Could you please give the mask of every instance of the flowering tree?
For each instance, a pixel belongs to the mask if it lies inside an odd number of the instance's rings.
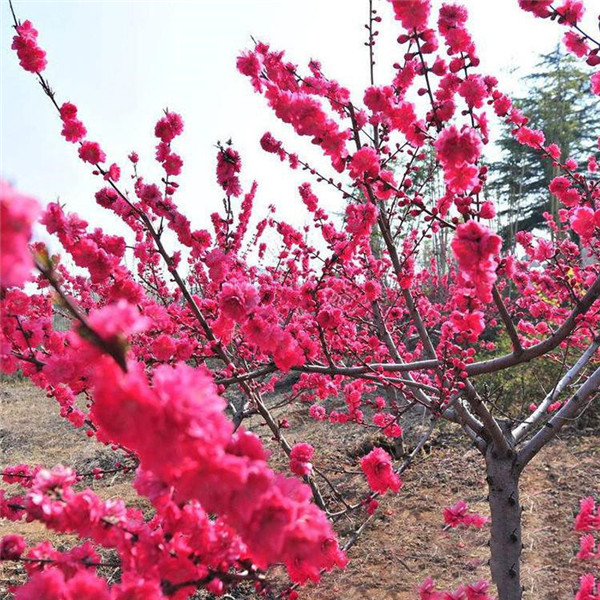
[[[520,599],[521,510],[518,478],[531,460],[569,422],[578,417],[599,393],[600,369],[595,366],[600,288],[600,188],[594,155],[583,166],[561,158],[561,149],[546,140],[500,90],[495,77],[481,74],[464,7],[447,3],[433,16],[429,0],[392,0],[388,9],[403,30],[398,39],[404,54],[389,85],[371,85],[358,100],[312,61],[305,72],[260,41],[239,57],[237,67],[280,119],[316,145],[337,175],[329,178],[265,132],[261,148],[337,190],[348,202],[341,226],[322,206],[311,181],[297,190],[320,241],[311,246],[303,232],[271,215],[250,227],[256,184],[246,187],[241,180],[241,158],[231,145],[218,148],[216,177],[225,194],[223,212],[212,214],[213,231],[197,230],[178,209],[176,199],[183,161],[174,148],[184,126],[181,116],[167,110],[155,125],[156,159],[165,173],[158,183],[145,180],[135,151],[128,167],[111,162],[98,142],[90,140],[74,103],[61,101],[43,74],[47,60],[31,22],[16,19],[13,46],[22,67],[36,77],[60,118],[63,135],[100,181],[96,202],[116,215],[130,228],[130,240],[101,231],[53,202],[44,209],[6,184],[1,185],[2,367],[6,373],[19,369],[59,403],[61,415],[119,453],[123,469],[136,469],[134,488],[154,505],[152,517],[74,486],[79,477],[72,469],[13,466],[4,470],[4,482],[22,486],[14,493],[0,491],[0,517],[35,520],[56,531],[77,534],[84,544],[62,553],[47,543],[29,548],[20,536],[7,536],[0,545],[0,558],[25,561],[30,579],[16,591],[16,598],[184,599],[202,587],[217,595],[245,580],[253,582],[261,593],[270,593],[265,572],[270,565],[283,562],[292,582],[318,581],[322,571],[347,564],[328,516],[354,510],[376,511],[378,495],[401,489],[401,475],[427,438],[422,439],[403,464],[395,465],[387,451],[377,447],[360,460],[370,491],[360,505],[337,504],[320,489],[329,483],[312,467],[313,446],[288,443],[284,422],[272,416],[263,398],[287,372],[299,373],[294,389],[314,420],[372,425],[390,437],[402,437],[402,415],[415,404],[460,428],[485,458],[491,517],[491,574],[501,600]],[[514,138],[557,169],[549,189],[562,204],[558,221],[546,216],[554,241],[518,233],[519,253],[507,256],[490,225],[496,209],[484,192],[489,172],[482,159],[490,113],[512,125]],[[478,376],[509,370],[542,357],[561,364],[562,375],[526,414],[502,415],[486,397]],[[584,7],[579,1],[518,0],[522,9],[564,26],[566,48],[592,66],[600,64],[600,44],[578,27]],[[258,413],[289,460],[290,476],[273,472],[260,438],[242,428],[245,417]],[[97,573],[98,547],[114,549],[122,575],[112,587]],[[76,268],[38,242],[28,247],[32,224],[38,218]],[[449,234],[453,261],[439,268],[426,252],[429,239]],[[444,513],[448,524],[484,524],[461,502]],[[443,597],[488,598],[488,584],[480,582]],[[371,64],[380,15],[371,9],[368,23]],[[441,171],[445,190],[440,197],[427,196],[428,182]],[[52,328],[56,311],[72,318],[73,328],[65,333]],[[592,574],[581,583],[580,600],[597,598]],[[348,410],[327,412],[322,400],[342,395]],[[267,259],[267,234],[282,240],[274,260]],[[421,598],[442,598],[429,579],[420,588]],[[582,510],[595,528],[600,518],[589,503]],[[495,343],[502,336],[509,338],[512,349],[503,355]],[[591,93],[600,96],[600,71],[591,77]],[[136,263],[132,270],[125,266],[128,244]],[[132,190],[120,175],[126,167],[132,173]],[[413,101],[415,94],[429,100],[426,110]],[[380,387],[389,393],[372,401],[370,393]],[[38,274],[24,292],[34,264]],[[296,597],[290,586],[280,596]],[[75,400],[85,396],[87,409]]]

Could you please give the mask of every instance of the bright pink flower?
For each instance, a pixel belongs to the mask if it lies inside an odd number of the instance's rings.
[[[68,580],[67,585],[68,591],[66,596],[66,600],[75,600],[79,599],[92,600],[110,600],[111,597],[106,580],[99,577],[93,572],[86,570],[79,570],[72,578]]]
[[[352,157],[349,164],[350,176],[354,179],[362,179],[364,175],[368,178],[374,178],[378,176],[380,169],[380,165],[379,158],[376,151],[372,147],[366,146],[357,151]]]
[[[488,595],[489,587],[489,583],[484,580],[479,580],[478,582],[471,584],[467,585],[465,589],[467,600],[493,600],[491,596]]]
[[[25,540],[21,535],[10,534],[0,538],[0,561],[5,560],[17,560],[23,553],[27,546]]]
[[[346,209],[346,213],[347,223],[346,227],[349,233],[358,238],[370,234],[371,230],[377,219],[377,208],[371,204],[366,204],[357,203],[353,204],[349,204]]]
[[[442,600],[442,593],[435,590],[435,581],[431,577],[427,577],[418,587],[419,597],[422,600]]]
[[[582,18],[585,11],[583,3],[579,0],[565,0],[565,2],[560,6],[556,8],[557,12],[561,15],[561,21],[563,21],[570,25],[577,25]]]
[[[367,280],[364,285],[364,291],[366,298],[370,301],[376,300],[380,297],[381,293],[381,286],[378,282],[371,280]]]
[[[472,74],[468,76],[460,85],[457,92],[464,98],[466,103],[469,108],[481,108],[488,94],[488,90],[483,78],[481,75]]]
[[[382,429],[382,433],[387,436],[393,438],[402,437],[402,428],[398,425],[396,417],[394,415],[387,413],[376,413],[373,417],[373,423]]]
[[[493,219],[496,215],[496,209],[495,204],[491,201],[485,201],[481,206],[479,213],[479,216],[484,219]]]
[[[315,404],[310,406],[309,411],[309,415],[314,419],[318,421],[326,420],[327,416],[326,410],[324,407]]]
[[[477,169],[474,165],[477,161],[481,153],[482,145],[481,139],[474,129],[466,126],[459,131],[454,125],[444,129],[440,134],[435,144],[438,159],[441,163],[444,169],[446,182],[452,190],[458,193],[466,191],[475,185],[477,178]]]
[[[114,182],[118,182],[120,178],[121,174],[120,167],[116,163],[112,163],[109,168],[104,177],[105,180],[111,180]]]
[[[84,141],[81,145],[78,151],[80,157],[83,161],[88,163],[95,164],[105,162],[106,158],[106,154],[102,150],[97,142]]]
[[[580,537],[579,546],[579,550],[576,556],[577,559],[582,560],[591,560],[597,557],[600,557],[600,549],[596,553],[596,542],[595,538],[593,534],[589,533]]]
[[[224,314],[231,319],[240,323],[245,320],[258,304],[259,300],[259,295],[255,288],[250,284],[243,282],[235,282],[231,283],[223,283],[219,297],[219,305]]]
[[[591,88],[593,93],[600,96],[600,71],[599,71],[590,76],[591,85]]]
[[[484,314],[480,311],[462,312],[457,310],[451,313],[451,321],[454,328],[466,341],[472,343],[476,342],[485,327]]]
[[[579,57],[585,56],[590,51],[585,38],[571,31],[567,31],[563,39],[563,42],[568,50],[574,54]]]
[[[46,53],[37,44],[37,40],[38,32],[28,19],[16,28],[17,34],[13,39],[11,48],[16,50],[20,63],[21,67],[28,72],[37,73],[42,72],[45,68],[47,62],[45,57]]]
[[[242,192],[241,186],[237,174],[241,169],[241,159],[239,153],[231,148],[220,149],[217,155],[217,178],[218,182],[228,195],[235,196],[239,196]]]
[[[63,128],[61,133],[67,141],[75,143],[81,141],[85,136],[87,132],[85,127],[82,122],[76,119],[71,119],[63,121]]]
[[[600,600],[600,589],[597,587],[595,578],[593,574],[589,573],[584,575],[580,579],[580,587],[575,596],[575,600]]]
[[[33,261],[28,248],[28,243],[31,237],[33,224],[40,212],[39,204],[33,199],[20,194],[6,182],[0,179],[0,287],[5,288],[15,286],[21,286],[29,278],[33,265]]]
[[[521,144],[529,146],[533,148],[537,148],[543,144],[545,140],[545,137],[542,131],[538,130],[534,130],[524,126],[519,128],[515,134],[515,137]]]
[[[549,186],[549,190],[552,194],[556,195],[561,202],[567,207],[572,207],[579,203],[580,195],[578,191],[575,188],[571,187],[571,181],[565,176],[556,176],[551,182]]]
[[[402,483],[399,476],[394,472],[390,455],[382,448],[376,447],[361,459],[361,468],[367,479],[370,489],[375,492],[384,493],[389,489],[396,493],[402,485]]]
[[[364,103],[372,112],[380,112],[389,110],[391,108],[394,97],[394,89],[390,86],[380,86],[382,87],[373,86],[366,89],[364,96]]]
[[[474,291],[477,298],[484,303],[489,303],[492,299],[492,287],[497,278],[496,271],[498,264],[498,256],[502,243],[502,239],[487,228],[474,220],[470,220],[466,223],[459,225],[451,245],[454,256],[458,263],[459,270],[463,278],[474,287]]]
[[[580,510],[576,517],[574,527],[575,531],[584,531],[588,532],[596,529],[600,529],[600,510],[596,508],[596,503],[593,497],[591,496],[580,499]]]
[[[183,165],[183,161],[180,156],[174,153],[170,153],[163,162],[163,166],[167,175],[176,176],[181,174],[182,167]]]
[[[290,470],[295,474],[299,476],[305,476],[310,474],[312,470],[311,460],[314,453],[314,449],[310,444],[304,443],[299,443],[292,447],[290,455]]]
[[[286,158],[286,153],[281,142],[277,140],[267,131],[262,137],[260,141],[261,148],[267,152],[277,154],[282,161]]]
[[[394,10],[396,19],[401,21],[403,27],[408,30],[421,30],[426,27],[431,7],[429,0],[391,0]]]
[[[155,136],[161,140],[162,142],[169,143],[177,136],[181,134],[183,130],[183,119],[178,113],[167,112],[164,117],[157,122],[155,128]]]
[[[583,238],[588,238],[594,235],[595,229],[596,227],[595,214],[594,210],[586,206],[576,208],[572,214],[570,220],[573,230]]]
[[[15,600],[70,600],[65,591],[65,579],[62,571],[57,568],[51,568],[38,572],[32,575],[25,585],[18,588],[15,595]]]
[[[550,15],[550,11],[549,8],[554,0],[519,0],[519,5],[523,10],[534,13],[538,17],[544,18]]]
[[[443,510],[443,515],[445,524],[453,528],[455,528],[461,525],[468,527],[471,526],[478,528],[482,527],[490,520],[475,513],[469,513],[469,505],[463,500],[459,500],[453,507],[445,507]]]
[[[458,28],[462,28],[468,19],[468,14],[467,10],[464,6],[456,4],[443,4],[439,12],[438,24],[440,31],[444,34],[453,29]]]

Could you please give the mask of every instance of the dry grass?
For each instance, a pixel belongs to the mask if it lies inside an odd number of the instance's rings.
[[[404,486],[399,494],[383,498],[377,516],[369,522],[357,544],[349,550],[350,562],[346,570],[327,574],[319,587],[308,587],[300,592],[303,600],[407,600],[417,598],[414,587],[428,575],[447,588],[482,578],[489,579],[487,529],[443,531],[442,508],[464,498],[476,511],[486,514],[486,493],[482,458],[448,431],[441,431],[404,477]],[[573,559],[578,539],[571,528],[579,497],[596,491],[600,477],[600,447],[597,432],[584,435],[567,434],[540,454],[525,473],[522,484],[522,503],[524,511],[524,553],[523,578],[526,589],[525,600],[565,600],[573,597],[573,590],[584,569]],[[80,472],[110,465],[117,459],[110,449],[89,439],[82,430],[76,430],[59,417],[56,405],[28,383],[3,383],[0,393],[0,466],[25,462],[50,466],[61,463],[73,466]],[[317,449],[315,463],[335,484],[348,501],[355,502],[367,489],[357,466],[358,455],[364,452],[375,439],[357,426],[315,425],[302,406],[286,415],[293,426],[286,433],[290,441],[310,441]],[[121,475],[97,481],[92,479],[87,483],[103,497],[122,497],[130,504],[143,506],[143,502],[130,487],[128,477]],[[21,533],[32,543],[50,538],[56,545],[69,545],[71,538],[48,533],[38,524],[18,524],[0,521],[0,534]],[[336,523],[342,542],[363,523],[366,514],[359,510]],[[19,580],[20,574],[11,564],[0,567],[0,599],[9,598],[8,585]],[[407,434],[408,446],[420,434],[421,417],[414,417]],[[272,465],[280,469],[286,463],[280,452],[273,448]],[[260,433],[266,432],[255,418],[248,425]],[[251,597],[241,592],[232,596],[238,600]]]

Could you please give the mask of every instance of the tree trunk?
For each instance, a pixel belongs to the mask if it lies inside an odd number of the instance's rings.
[[[486,453],[487,477],[489,492],[489,502],[491,513],[491,568],[492,578],[498,590],[498,600],[522,600],[522,589],[520,577],[520,564],[522,544],[521,533],[521,506],[519,500],[519,472],[516,466],[515,455],[511,450],[509,456],[499,456],[491,444]]]

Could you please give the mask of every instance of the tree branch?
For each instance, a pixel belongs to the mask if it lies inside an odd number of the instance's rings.
[[[518,454],[516,463],[519,470],[522,470],[535,455],[550,441],[554,438],[566,423],[577,418],[585,405],[593,400],[593,396],[599,392],[600,388],[600,366],[594,372],[569,400],[546,424],[523,448]]]
[[[579,373],[587,364],[600,346],[600,337],[596,337],[590,345],[575,364],[571,367],[554,388],[544,399],[533,413],[516,427],[512,432],[516,442],[522,440],[535,425],[538,424],[547,413],[548,408],[572,382]]]

